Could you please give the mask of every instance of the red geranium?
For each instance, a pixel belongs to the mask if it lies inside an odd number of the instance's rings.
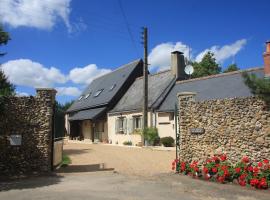
[[[225,179],[225,177],[223,176],[218,176],[217,180],[219,181],[217,182],[224,183]]]
[[[258,173],[259,172],[259,168],[258,167],[254,167],[253,170],[254,173]]]
[[[269,164],[269,160],[266,159],[262,161],[266,164]]]
[[[238,173],[242,172],[241,171],[241,168],[237,167],[236,169],[235,167],[235,172]]]
[[[246,156],[242,158],[242,162],[247,163],[249,162],[249,158]]]
[[[254,178],[250,180],[250,185],[255,187],[259,184],[259,180],[255,178]]]
[[[217,168],[212,168],[212,172],[215,173],[217,173],[218,169],[217,171]]]
[[[258,167],[262,168],[261,167],[263,166],[262,162],[258,162]]]
[[[221,161],[225,161],[227,158],[226,154],[224,154],[220,156]]]
[[[252,172],[253,171],[253,167],[251,166],[249,166],[248,169],[248,171]]]

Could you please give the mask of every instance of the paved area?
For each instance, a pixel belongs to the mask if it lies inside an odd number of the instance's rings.
[[[70,144],[65,146],[65,153],[68,153],[73,160],[73,164],[67,168],[59,170],[56,174],[48,176],[38,177],[9,181],[0,181],[0,200],[12,199],[13,200],[59,200],[71,200],[84,199],[103,200],[107,199],[112,200],[120,199],[127,200],[153,200],[173,199],[190,200],[270,200],[270,190],[264,191],[260,191],[253,189],[243,188],[237,185],[231,184],[224,185],[190,178],[190,177],[174,174],[170,170],[170,162],[174,155],[174,152],[159,151],[146,149],[117,147],[102,145]],[[169,164],[159,163],[167,161]]]
[[[80,172],[85,172],[105,170],[109,170],[116,171],[122,174],[128,175],[145,176],[151,176],[156,174],[165,173],[171,172],[171,163],[175,156],[175,151],[153,150],[149,148],[123,147],[109,145],[95,144],[83,144],[69,143],[64,146],[64,153],[69,155],[72,161],[72,163],[68,168],[64,169],[64,172],[73,172],[71,173]]]

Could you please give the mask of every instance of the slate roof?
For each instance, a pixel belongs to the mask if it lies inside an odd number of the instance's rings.
[[[142,62],[141,60],[137,60],[122,66],[111,72],[95,79],[91,82],[89,86],[85,89],[83,93],[82,92],[83,97],[81,100],[77,99],[71,106],[67,111],[68,113],[80,110],[84,110],[86,109],[98,107],[105,106],[112,103],[113,98],[114,98],[120,95],[119,92],[123,92],[123,85],[127,83],[128,79],[135,75],[135,69],[137,74],[138,69],[142,66]],[[96,98],[94,95],[98,90],[103,90]],[[115,87],[111,90],[112,86],[114,86],[115,84]],[[90,94],[86,99],[85,97],[89,94]]]
[[[158,110],[158,111],[163,112],[170,112],[174,111],[175,104],[177,101],[177,93],[184,92],[197,92],[195,99],[197,101],[201,101],[213,99],[219,99],[239,97],[247,97],[252,95],[249,89],[245,84],[243,80],[242,73],[244,71],[237,71],[233,72],[226,73],[205,77],[200,78],[181,81],[176,82],[176,83],[171,90],[168,95],[164,100]],[[244,70],[250,73],[254,73],[260,78],[264,77],[263,68],[252,68],[254,69]]]
[[[105,112],[106,108],[107,107],[100,107],[102,108],[97,108],[85,110],[83,110],[76,112],[69,116],[69,121],[77,120],[81,120],[90,119],[92,120],[97,118],[103,114]]]
[[[165,72],[160,72],[156,74],[149,75],[148,78],[148,107],[151,108],[156,108],[161,103],[161,99],[165,97],[166,92],[169,92],[170,87],[172,87],[175,81],[175,76],[171,75],[171,71],[163,71]],[[133,111],[138,110],[136,111],[142,110],[143,96],[143,78],[141,77],[136,79],[136,80],[125,94],[112,110],[108,113],[115,113],[125,111]]]

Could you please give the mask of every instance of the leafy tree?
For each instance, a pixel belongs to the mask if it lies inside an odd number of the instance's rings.
[[[15,86],[8,81],[7,78],[1,69],[0,70],[0,96],[7,96],[14,95],[15,93]]]
[[[8,33],[4,31],[3,27],[0,25],[0,45],[6,45],[10,39],[9,34]],[[6,53],[1,53],[0,51],[0,56],[6,55],[4,54]]]
[[[60,103],[56,101],[56,107],[59,111],[66,112],[68,108],[72,105],[74,101],[67,102],[63,104]]]
[[[194,78],[206,76],[217,74],[218,74],[221,72],[221,68],[218,63],[217,63],[213,53],[209,51],[209,52],[206,53],[203,58],[200,62],[195,62],[192,64],[194,68],[194,73],[192,74],[192,78]]]
[[[237,68],[239,67],[235,64],[232,64],[228,66],[223,72],[225,73],[229,72],[236,71],[240,70],[240,68]]]
[[[245,83],[250,89],[252,93],[253,94],[257,96],[261,99],[265,101],[268,107],[269,105],[270,107],[270,79],[259,78],[254,74],[248,74],[246,71],[245,73],[244,71],[243,76]]]

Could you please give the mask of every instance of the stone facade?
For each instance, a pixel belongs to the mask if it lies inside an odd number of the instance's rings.
[[[27,173],[34,173],[47,172],[51,171],[52,157],[53,114],[53,110],[55,102],[55,97],[56,91],[53,89],[37,89],[37,95],[28,97],[13,97],[5,98],[4,103],[4,110],[0,116],[0,175],[15,175]],[[22,136],[21,145],[13,146],[10,141],[12,135],[17,135]]]
[[[179,105],[180,150],[180,159],[187,161],[196,160],[203,161],[208,157],[214,154],[226,153],[233,163],[237,162],[245,155],[249,156],[254,161],[258,161],[266,158],[270,160],[270,111],[264,107],[264,102],[254,97],[242,98],[236,98],[217,100],[212,100],[201,102],[195,102],[196,93],[178,93]]]

